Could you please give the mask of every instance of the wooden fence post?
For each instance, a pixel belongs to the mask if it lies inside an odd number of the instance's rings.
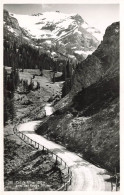
[[[64,191],[65,189],[65,182],[64,184]]]
[[[117,175],[116,166],[115,169],[115,173],[116,185],[116,192],[117,190]]]
[[[67,182],[66,185],[66,192],[68,188]]]
[[[111,176],[111,191],[113,191],[113,187],[112,178]]]
[[[58,156],[56,154],[56,162],[55,162],[57,165],[57,158]]]

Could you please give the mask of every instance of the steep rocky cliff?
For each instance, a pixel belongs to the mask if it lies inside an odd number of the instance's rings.
[[[73,87],[71,92],[58,104],[57,104],[55,108],[58,109],[49,119],[46,123],[41,124],[41,125],[37,130],[38,133],[43,135],[48,134],[46,135],[57,142],[60,142],[71,150],[75,151],[79,153],[85,158],[106,168],[109,170],[114,171],[116,167],[119,172],[119,23],[118,23],[114,23],[107,28],[102,42],[97,49],[92,55],[88,56],[86,60],[79,64],[76,70]]]
[[[97,82],[98,80],[103,78],[103,76],[104,78],[106,73],[107,75],[109,71],[111,73],[116,69],[118,69],[119,59],[119,23],[113,23],[112,25],[107,28],[105,34],[101,43],[93,54],[88,56],[87,59],[78,65],[77,68],[74,81],[73,90],[76,89],[81,90],[79,89],[85,88]]]

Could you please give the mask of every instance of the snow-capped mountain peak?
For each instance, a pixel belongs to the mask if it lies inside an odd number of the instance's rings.
[[[17,37],[21,36],[31,44],[37,47],[40,47],[41,50],[48,50],[51,48],[52,52],[60,51],[61,53],[73,55],[77,58],[84,59],[87,55],[91,53],[96,49],[100,42],[102,38],[102,35],[99,30],[95,29],[94,27],[90,27],[82,18],[80,15],[76,14],[67,14],[56,11],[57,12],[46,12],[37,14],[29,15],[22,15],[10,13],[10,15],[6,10],[4,16],[4,20],[5,24],[4,25],[8,31],[12,33]]]

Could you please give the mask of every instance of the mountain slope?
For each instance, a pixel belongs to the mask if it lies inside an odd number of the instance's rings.
[[[104,77],[107,72],[110,71],[110,72],[113,71],[118,68],[119,60],[119,43],[118,45],[119,39],[119,25],[118,23],[114,23],[109,27],[107,28],[102,42],[98,47],[96,51],[91,55],[83,62],[79,64],[76,71],[73,89],[76,88],[86,88],[92,84],[97,82],[100,78]]]
[[[50,138],[58,142],[62,142],[68,148],[81,154],[85,158],[102,166],[114,172],[115,168],[119,171],[119,22],[113,24],[107,28],[102,42],[94,53],[81,63],[78,66],[75,73],[74,84],[70,93],[59,103],[55,106],[55,109],[58,109],[49,119],[48,121],[40,126],[37,131],[38,133],[43,135],[47,133]]]
[[[22,41],[25,41],[30,45],[37,48],[42,52],[47,52],[53,58],[56,56],[60,57],[58,53],[59,52],[68,56],[76,59],[79,61],[83,60],[96,49],[102,39],[102,35],[99,30],[95,29],[94,27],[90,27],[82,18],[80,15],[76,14],[65,14],[58,12],[45,12],[40,14],[32,15],[21,15],[9,13],[5,10],[4,13],[4,29],[6,34],[10,34],[10,36],[13,36]]]

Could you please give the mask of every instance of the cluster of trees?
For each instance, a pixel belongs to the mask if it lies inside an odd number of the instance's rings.
[[[10,75],[8,75],[6,70],[5,69],[4,67],[4,125],[9,118],[12,122],[13,120],[15,115],[13,97],[14,99],[14,93],[18,85],[19,81],[18,70],[15,69],[15,67],[12,67],[12,71]]]
[[[13,65],[17,67],[15,68],[20,68],[24,69],[29,68],[35,69],[33,68],[38,68],[42,69],[42,65],[44,60],[43,59],[47,56],[40,55],[38,50],[32,47],[31,47],[27,44],[18,45],[18,43],[14,41],[15,42],[10,42],[6,40],[4,40],[4,65],[12,67]]]
[[[20,93],[21,95],[21,93],[25,94],[24,93],[26,94],[29,93],[30,90],[36,90],[40,89],[40,83],[38,82],[37,81],[35,85],[33,81],[31,80],[30,84],[29,82],[28,84],[28,80],[21,80],[19,84],[19,86],[17,90],[19,94]]]
[[[59,64],[60,64],[59,60],[53,60],[51,57],[44,53],[40,52],[40,49],[29,46],[31,45],[25,44],[20,44],[16,41],[10,41],[5,39],[4,42],[4,66],[12,67],[15,66],[15,67],[23,70],[24,69],[37,69],[37,68],[41,70],[42,72],[42,69],[57,71],[64,71],[64,67],[60,67]],[[65,62],[63,64],[67,63],[66,62],[66,60],[62,60]]]
[[[73,84],[74,76],[73,68],[69,61],[69,59],[64,66],[63,69],[63,80],[65,80],[65,81],[62,92],[62,97],[63,97],[67,94],[68,94],[71,89]]]
[[[16,66],[16,68],[27,69],[37,69],[35,68],[41,69],[39,70],[45,69],[49,70],[56,66],[56,70],[57,68],[57,66],[55,61],[51,58],[47,54],[40,51],[40,48],[36,48],[35,46],[31,46],[27,43],[25,42],[24,44],[24,40],[21,44],[20,40],[18,40],[7,36],[5,37],[4,38],[4,66],[10,66],[8,67]]]

